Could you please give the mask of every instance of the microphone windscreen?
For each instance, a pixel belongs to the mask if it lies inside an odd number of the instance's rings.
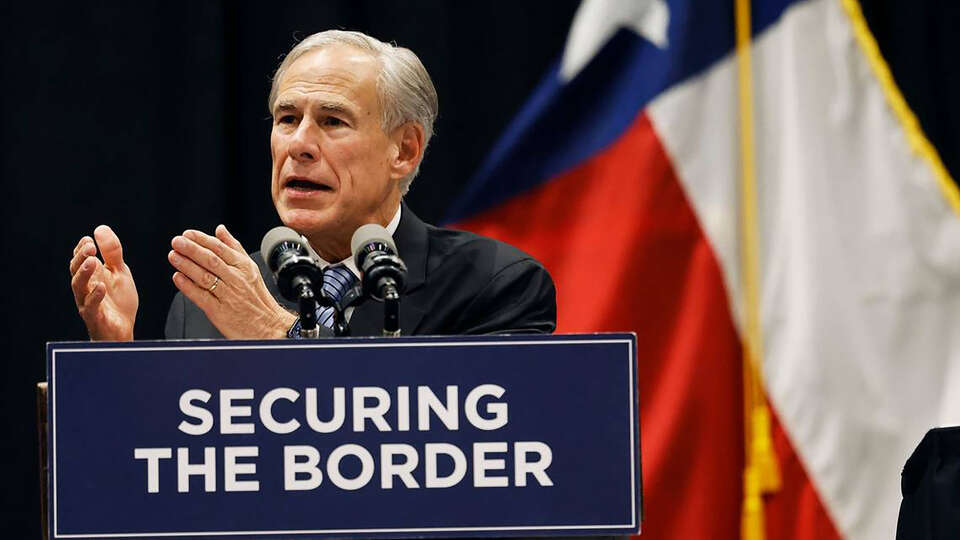
[[[389,247],[393,254],[398,253],[392,237],[385,227],[375,224],[367,224],[358,228],[352,236],[351,245],[351,251],[355,261],[359,267],[362,261],[358,261],[358,255],[363,248],[371,243],[381,243]]]
[[[300,234],[290,228],[283,226],[279,226],[272,229],[265,234],[261,243],[261,254],[268,263],[268,266],[275,271],[274,264],[271,260],[273,259],[273,250],[280,244],[286,242],[292,242],[302,247],[302,242]]]

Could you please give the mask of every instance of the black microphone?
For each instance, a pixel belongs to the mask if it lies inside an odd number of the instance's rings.
[[[298,303],[302,337],[317,337],[319,333],[316,316],[317,302],[315,292],[322,290],[323,280],[323,270],[310,255],[299,234],[290,228],[279,226],[267,232],[261,243],[261,253],[274,276],[281,295],[288,300]]]
[[[366,224],[357,229],[351,240],[351,248],[355,262],[362,275],[363,292],[374,299],[385,303],[383,336],[396,336],[400,334],[399,323],[399,301],[405,285],[407,269],[404,263],[397,254],[397,250],[391,235],[384,227],[374,224]]]

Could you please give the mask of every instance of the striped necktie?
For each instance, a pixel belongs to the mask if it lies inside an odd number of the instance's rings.
[[[338,264],[329,266],[324,270],[323,277],[323,289],[329,298],[333,300],[336,305],[340,307],[345,295],[357,283],[357,277],[344,265]],[[330,306],[319,306],[317,309],[317,320],[319,324],[327,328],[333,328],[334,312],[336,311]]]

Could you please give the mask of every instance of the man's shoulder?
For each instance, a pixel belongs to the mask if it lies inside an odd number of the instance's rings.
[[[426,225],[429,242],[428,270],[436,270],[450,265],[470,267],[476,273],[483,273],[492,276],[514,265],[531,266],[543,270],[543,265],[529,254],[507,243],[467,231]]]
[[[466,334],[552,332],[556,324],[556,291],[552,280],[544,266],[532,256],[509,244],[487,237],[465,231],[436,227],[427,225],[428,250],[425,291],[421,294],[433,299],[427,303],[429,315],[425,316],[421,331],[425,333]]]

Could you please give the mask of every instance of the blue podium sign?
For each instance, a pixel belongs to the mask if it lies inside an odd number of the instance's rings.
[[[48,344],[49,529],[51,538],[172,538],[479,537],[637,534],[640,527],[641,502],[635,335],[629,334],[353,339],[297,341],[210,341]]]

